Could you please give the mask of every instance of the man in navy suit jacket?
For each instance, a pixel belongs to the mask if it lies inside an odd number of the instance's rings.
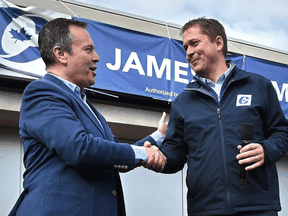
[[[156,137],[160,134],[165,137],[167,126],[163,117],[157,132],[132,145],[125,143],[119,143],[111,131],[105,119],[91,104],[83,93],[84,88],[89,87],[94,84],[95,71],[99,57],[94,50],[94,45],[90,36],[86,29],[86,23],[60,18],[48,22],[39,33],[39,48],[48,72],[42,79],[30,83],[24,91],[20,115],[20,136],[23,141],[25,170],[24,177],[24,190],[11,212],[10,215],[30,216],[48,215],[103,216],[125,216],[125,210],[122,189],[118,170],[128,171],[145,162],[145,167],[152,167],[160,171],[165,167],[166,159],[156,146],[152,148],[151,144],[156,145]],[[145,141],[150,141],[149,145],[143,146]]]

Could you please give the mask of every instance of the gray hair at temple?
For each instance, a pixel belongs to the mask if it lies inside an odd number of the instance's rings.
[[[55,19],[50,21],[43,26],[39,33],[38,42],[40,53],[43,60],[46,65],[47,69],[55,63],[55,57],[53,53],[54,46],[59,46],[69,53],[73,52],[71,47],[74,39],[72,35],[71,34],[69,27],[72,25],[84,28],[85,30],[87,27],[87,23],[80,21],[71,19],[61,18],[57,18]]]

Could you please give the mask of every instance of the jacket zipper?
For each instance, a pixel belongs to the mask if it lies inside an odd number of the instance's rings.
[[[217,115],[219,119],[220,120],[221,120],[220,109],[218,106],[217,111]]]
[[[219,97],[219,106],[217,109],[217,113],[219,121],[219,125],[220,129],[222,146],[223,157],[224,165],[224,171],[226,186],[226,194],[227,204],[226,202],[227,208],[227,213],[230,214],[231,212],[232,205],[231,204],[231,185],[229,180],[228,169],[228,165],[226,155],[226,151],[225,144],[223,127],[221,117],[220,102],[220,98],[222,98],[226,90],[230,84],[234,82],[235,81],[230,79],[232,72],[231,72],[226,79],[223,84],[222,87]]]
[[[229,213],[231,208],[231,199],[230,184],[229,180],[227,164],[226,155],[225,145],[224,138],[222,122],[221,117],[220,101],[214,98],[208,91],[201,89],[202,90],[196,89],[188,89],[188,88],[185,90],[192,90],[200,92],[213,98],[217,105],[217,108],[216,113],[219,120],[219,124],[221,137],[221,141],[222,151],[223,155],[224,169],[226,192],[226,196],[227,204],[226,202],[227,208],[227,213]],[[227,83],[229,84],[225,87],[227,88],[231,83]],[[203,85],[203,82],[199,80],[197,81],[201,82]],[[206,87],[210,88],[209,86]],[[204,84],[205,86],[207,85],[205,84]],[[223,93],[224,95],[224,90]]]
[[[227,208],[227,213],[229,213],[231,208],[231,204],[230,185],[228,172],[226,156],[225,142],[224,139],[223,129],[221,117],[221,112],[220,107],[217,107],[217,115],[219,120],[219,124],[221,137],[221,142],[223,155],[224,167],[224,171],[226,186],[226,190]]]

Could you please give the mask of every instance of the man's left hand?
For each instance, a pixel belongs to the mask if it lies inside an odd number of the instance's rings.
[[[166,132],[168,128],[168,126],[166,120],[166,112],[163,112],[162,116],[158,123],[158,127],[157,129],[162,135],[164,137],[166,136]]]
[[[235,157],[239,160],[238,163],[241,164],[251,164],[244,169],[248,171],[259,167],[264,164],[264,150],[262,146],[260,144],[256,143],[251,143],[242,148],[241,144],[240,146],[239,144],[237,148],[240,150],[240,154],[239,154]]]

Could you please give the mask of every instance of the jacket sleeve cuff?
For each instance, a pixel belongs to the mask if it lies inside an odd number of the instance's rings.
[[[156,143],[158,148],[161,148],[162,146],[162,142],[163,144],[164,137],[161,133],[161,132],[157,130],[158,131],[153,132],[150,136],[154,139]]]
[[[146,152],[145,148],[139,146],[131,145],[132,148],[135,154],[135,166],[136,166],[142,161],[146,162],[148,158],[148,156]]]
[[[264,153],[264,164],[262,165],[265,165],[270,161],[269,156],[267,150],[267,149],[263,143],[258,143],[262,146]]]

